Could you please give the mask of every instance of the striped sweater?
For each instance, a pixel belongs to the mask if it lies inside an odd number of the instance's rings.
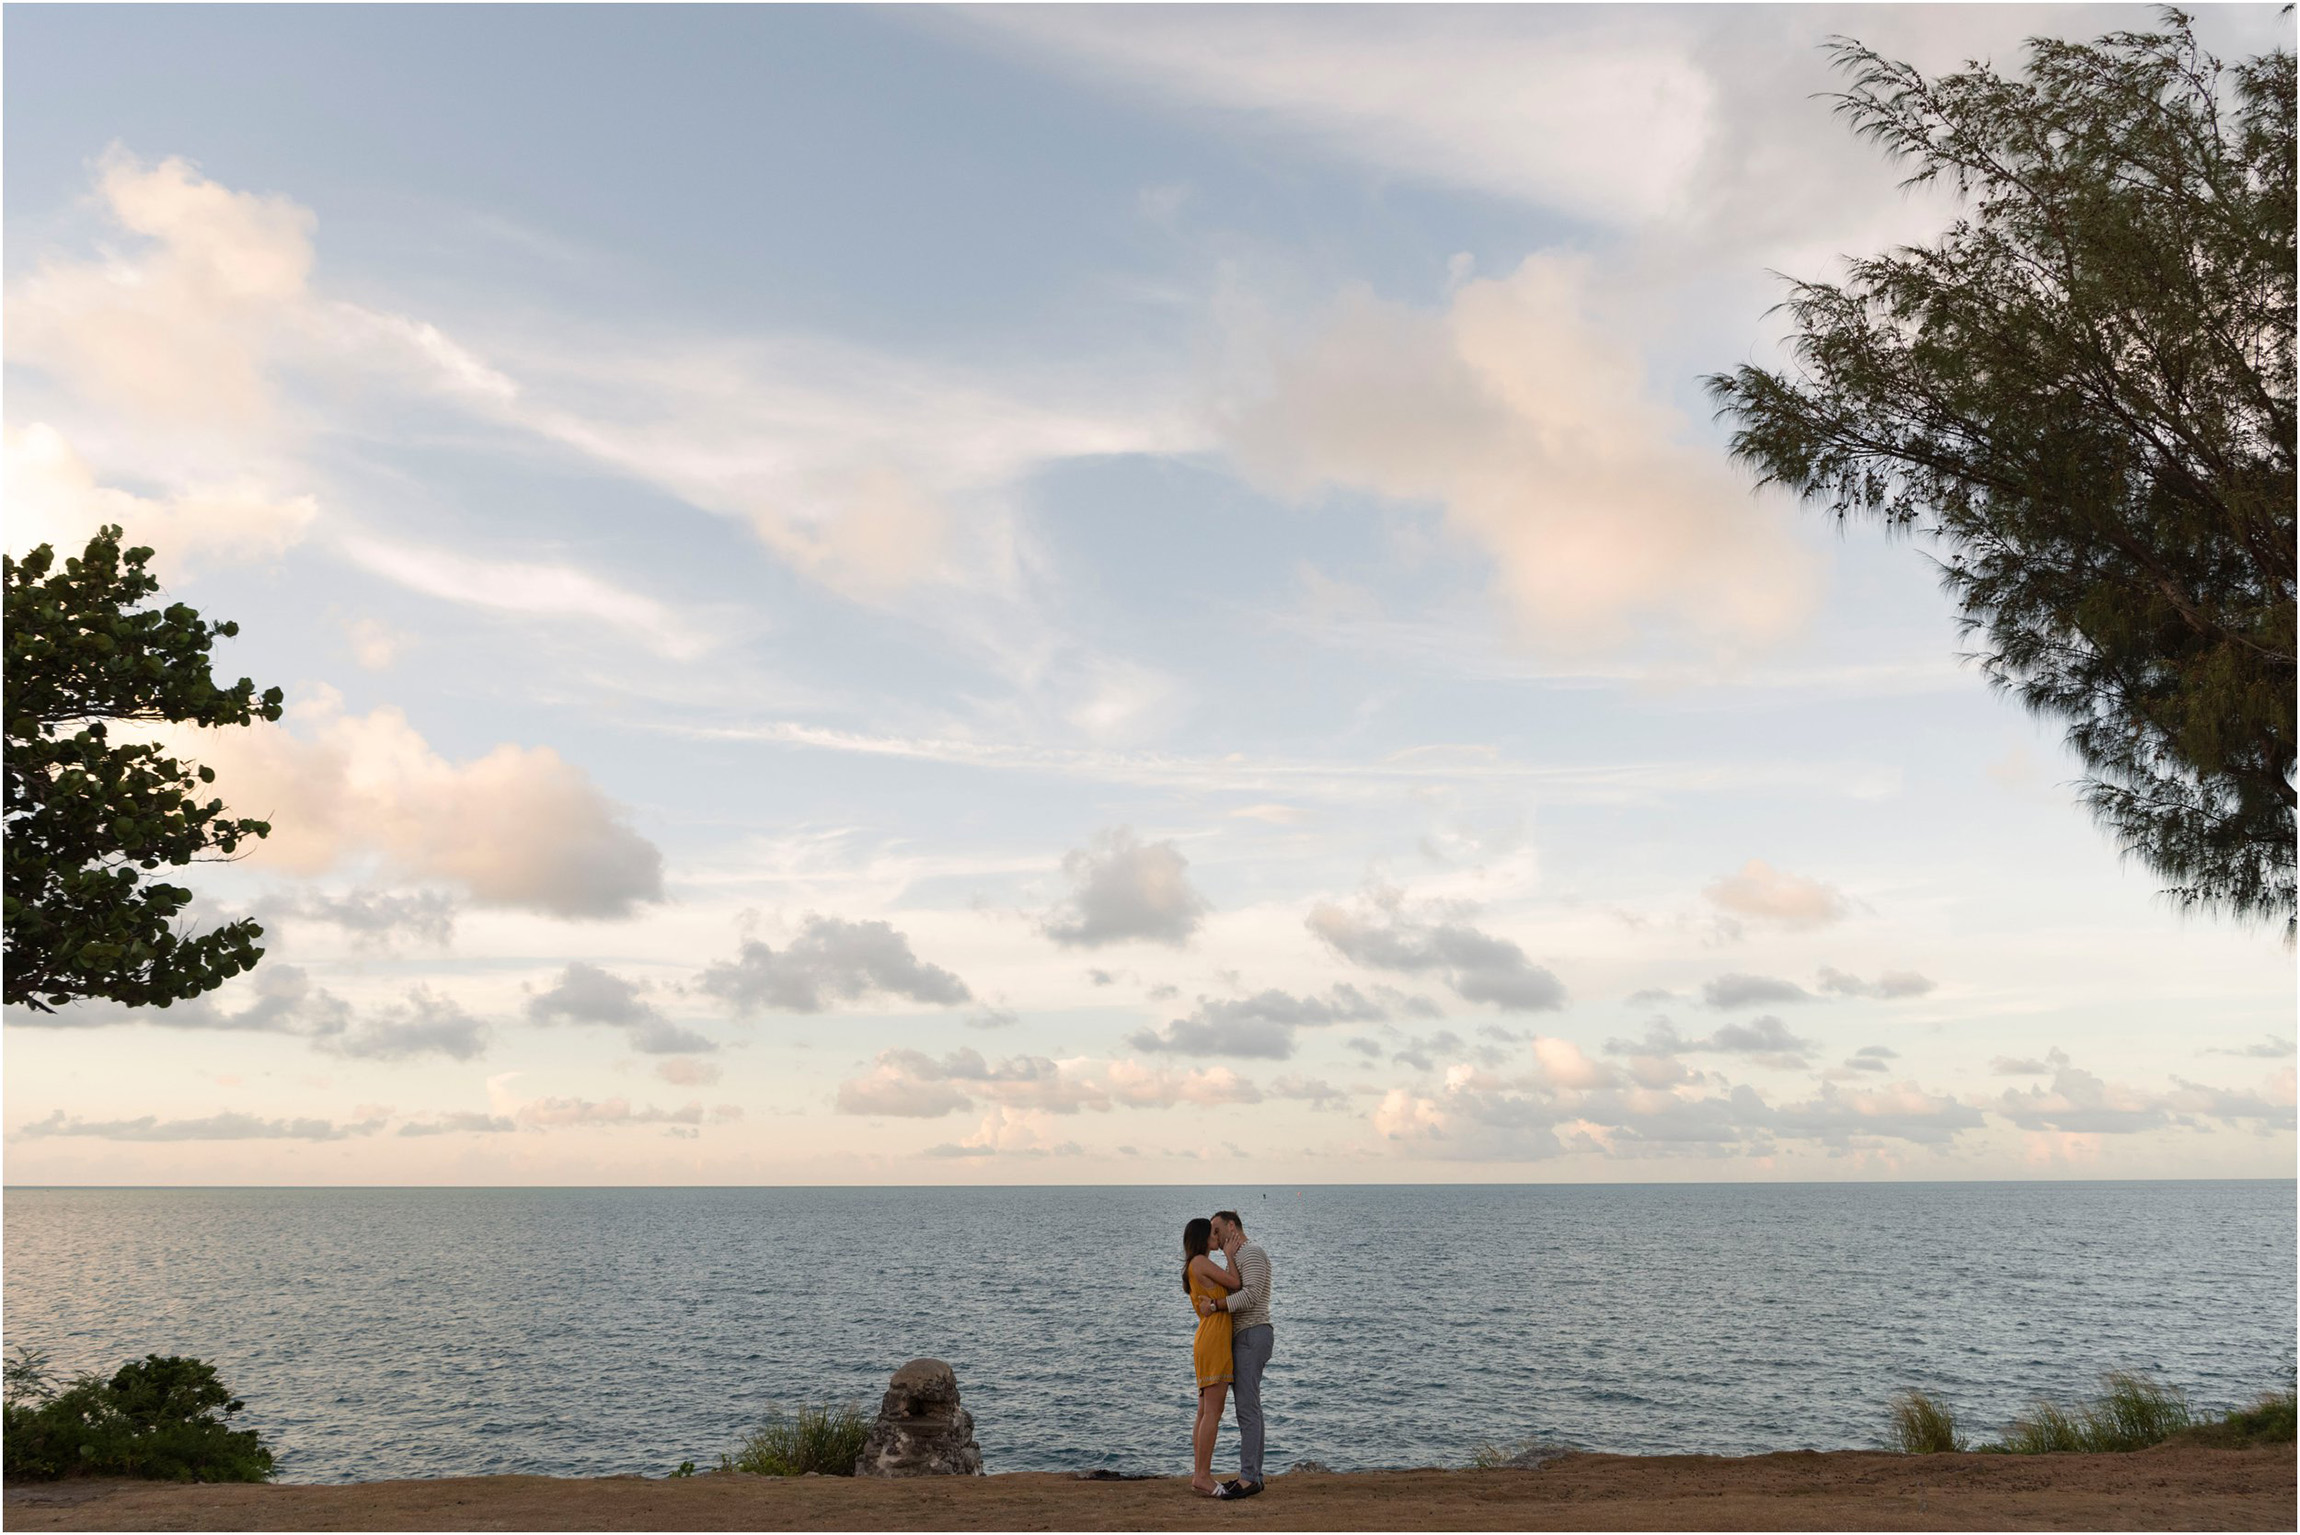
[[[1268,1254],[1257,1244],[1249,1240],[1239,1248],[1235,1256],[1237,1272],[1243,1283],[1240,1289],[1229,1294],[1224,1302],[1232,1314],[1234,1331],[1242,1331],[1253,1326],[1271,1324],[1269,1300],[1272,1269]]]

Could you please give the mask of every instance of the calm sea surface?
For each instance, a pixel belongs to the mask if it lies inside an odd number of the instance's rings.
[[[1179,1227],[1216,1197],[1189,1189],[939,1190],[8,1190],[5,1196],[5,1343],[45,1348],[66,1367],[110,1367],[150,1351],[214,1360],[296,1482],[500,1472],[659,1474],[690,1458],[708,1467],[770,1403],[851,1397],[873,1406],[892,1368],[919,1354],[953,1363],[989,1469],[1187,1469],[1191,1313],[1179,1282]],[[1991,1430],[2037,1391],[2078,1392],[2107,1367],[2151,1369],[2205,1405],[2233,1404],[2290,1379],[2295,1346],[2295,1185],[2288,1183],[1319,1188],[1226,1193],[1273,1256],[1276,1351],[1265,1389],[1273,1470],[1310,1457],[1337,1468],[1462,1463],[1478,1441],[1538,1434],[1608,1451],[1745,1451],[1875,1445],[1896,1386],[1932,1388]]]

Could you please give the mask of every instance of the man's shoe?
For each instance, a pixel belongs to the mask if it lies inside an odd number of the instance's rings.
[[[1262,1482],[1239,1479],[1228,1485],[1233,1489],[1227,1496],[1243,1498],[1259,1494],[1264,1490]]]
[[[1244,1489],[1245,1485],[1241,1480],[1233,1479],[1218,1484],[1213,1496],[1219,1499],[1227,1500],[1243,1497],[1249,1495]]]

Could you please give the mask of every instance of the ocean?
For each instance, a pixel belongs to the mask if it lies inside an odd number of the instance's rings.
[[[1273,1258],[1274,1357],[1265,1386],[1271,1470],[1310,1458],[1336,1469],[1464,1464],[1479,1442],[1537,1437],[1615,1452],[1737,1452],[1878,1445],[1895,1388],[1924,1387],[1992,1433],[2037,1393],[2080,1393],[2108,1368],[2151,1370],[2202,1406],[2234,1405],[2294,1379],[2296,1190],[2292,1182],[934,1189],[8,1189],[4,1209],[5,1345],[45,1349],[65,1368],[109,1368],[152,1351],[210,1359],[279,1454],[282,1480],[316,1482],[508,1472],[659,1475],[690,1459],[707,1468],[774,1404],[851,1399],[873,1409],[891,1371],[915,1355],[954,1366],[989,1470],[1186,1471],[1193,1396],[1179,1237],[1185,1219],[1233,1203]],[[1228,1422],[1216,1465],[1235,1465]]]

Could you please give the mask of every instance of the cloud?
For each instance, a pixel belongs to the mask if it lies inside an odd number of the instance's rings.
[[[1761,1015],[1753,1020],[1725,1023],[1708,1036],[1685,1038],[1666,1017],[1652,1020],[1642,1040],[1609,1039],[1604,1053],[1646,1061],[1660,1061],[1688,1054],[1728,1054],[1744,1057],[1754,1064],[1779,1069],[1802,1069],[1816,1042],[1792,1034],[1777,1015]]]
[[[373,1012],[354,1027],[320,1038],[318,1048],[354,1058],[395,1061],[436,1053],[456,1060],[470,1060],[484,1053],[490,1034],[490,1026],[450,999],[437,995],[419,984],[408,990],[405,1001]]]
[[[630,1027],[643,1024],[657,1017],[654,1007],[642,1000],[640,985],[584,961],[572,961],[563,970],[555,986],[532,997],[527,1004],[528,1018],[539,1023],[570,1022]]]
[[[1307,928],[1346,959],[1363,966],[1405,973],[1437,975],[1464,1000],[1489,1003],[1509,1011],[1559,1010],[1566,1004],[1565,988],[1549,970],[1533,964],[1517,943],[1481,932],[1457,916],[1442,915],[1419,921],[1403,911],[1401,891],[1378,889],[1370,892],[1357,912],[1332,904],[1318,904],[1307,917]]]
[[[526,1015],[535,1023],[597,1024],[625,1028],[631,1048],[643,1054],[704,1054],[718,1049],[716,1043],[698,1032],[672,1023],[641,997],[645,987],[583,961],[569,962],[552,988],[530,998]]]
[[[1272,989],[1241,999],[1202,999],[1189,1016],[1170,1021],[1162,1030],[1145,1028],[1128,1037],[1128,1044],[1146,1052],[1276,1059],[1290,1058],[1295,1046],[1294,1032],[1298,1026],[1381,1020],[1390,1016],[1390,1009],[1346,983],[1334,986],[1326,997],[1298,996]]]
[[[1606,220],[1655,218],[1687,196],[1710,136],[1717,89],[1682,37],[1645,24],[1610,27],[1475,12],[1333,11],[1306,18],[1279,10],[1244,9],[1185,15],[1144,8],[1108,11],[1027,9],[967,12],[963,18],[1145,94],[1169,99],[1194,122],[1211,109],[1231,114],[1226,123],[1311,142],[1387,171]]]
[[[1282,1076],[1273,1081],[1268,1088],[1269,1095],[1274,1098],[1306,1101],[1313,1110],[1341,1109],[1348,1107],[1348,1094],[1319,1078],[1295,1076]]]
[[[1909,971],[1886,971],[1874,982],[1825,966],[1819,972],[1818,987],[1824,993],[1848,997],[1861,997],[1895,1000],[1927,994],[1936,988],[1936,983],[1923,975]]]
[[[1810,930],[1844,919],[1850,904],[1836,887],[1773,869],[1761,859],[1752,858],[1736,873],[1722,877],[1705,888],[1704,895],[1712,904],[1734,917],[1771,924],[1789,930]]]
[[[283,317],[306,301],[314,216],[285,198],[235,192],[207,180],[187,161],[173,157],[150,168],[116,149],[101,161],[97,191],[115,224],[151,243],[130,256],[76,263],[47,262],[9,289],[6,314],[10,360],[59,377],[84,397],[153,421],[202,427],[258,425],[272,414],[273,402],[264,369],[281,336]]]
[[[2065,1063],[2066,1057],[2058,1050],[2051,1052],[2051,1059],[2020,1058],[2001,1056],[1993,1057],[1989,1063],[1989,1069],[1993,1074],[2006,1075],[2049,1075],[2055,1068],[2055,1063]]]
[[[576,1097],[547,1097],[522,1104],[514,1117],[521,1127],[535,1129],[580,1128],[620,1128],[638,1125],[667,1125],[693,1126],[703,1124],[705,1115],[702,1103],[695,1101],[673,1111],[651,1106],[635,1109],[626,1098],[614,1097],[597,1103]],[[736,1114],[715,1117],[740,1117]]]
[[[1281,350],[1267,365],[1267,385],[1225,420],[1225,441],[1247,477],[1269,492],[1301,501],[1327,487],[1442,507],[1447,528],[1492,559],[1494,584],[1532,643],[1555,656],[1585,656],[1658,639],[1680,650],[1693,643],[1730,655],[1779,641],[1803,623],[1813,604],[1814,562],[1793,539],[1783,509],[1752,497],[1742,477],[1712,448],[1694,446],[1690,425],[1643,376],[1621,318],[1605,314],[1586,258],[1538,252],[1507,278],[1464,283],[1437,314],[1387,302],[1360,290],[1346,295],[1309,342]]]
[[[341,541],[342,550],[358,565],[410,589],[445,600],[514,614],[575,620],[617,631],[671,661],[693,661],[713,646],[713,637],[655,599],[621,588],[581,570],[562,565],[482,560],[449,550],[392,543],[361,535],[346,535]]]
[[[1707,1006],[1719,1009],[1733,1009],[1760,1005],[1810,1002],[1813,997],[1791,981],[1773,977],[1729,972],[1705,983],[1702,989],[1702,999]]]
[[[216,768],[219,789],[236,811],[272,820],[273,832],[251,855],[252,861],[310,876],[363,856],[378,855],[398,878],[458,884],[482,905],[525,909],[560,918],[616,919],[662,897],[661,856],[579,770],[546,747],[499,746],[477,760],[455,765],[437,755],[397,708],[380,707],[363,716],[348,715],[334,690],[323,689],[288,712],[294,726],[267,724],[211,731],[177,728],[153,732],[183,757]]]
[[[422,890],[404,893],[358,888],[339,895],[308,887],[291,892],[266,896],[253,905],[249,914],[268,927],[278,921],[319,923],[338,927],[359,947],[387,947],[400,936],[444,948],[452,942],[455,921],[462,904],[450,891]]]
[[[655,1073],[661,1079],[674,1085],[687,1086],[714,1085],[721,1077],[721,1069],[713,1064],[675,1057],[657,1063]]]
[[[2276,1079],[2273,1096],[2213,1087],[2174,1077],[2172,1090],[2155,1094],[2110,1082],[2073,1064],[2065,1053],[2055,1050],[2046,1057],[2053,1069],[2050,1085],[2005,1091],[1993,1107],[2020,1129],[2082,1134],[2132,1134],[2180,1125],[2193,1127],[2201,1117],[2233,1124],[2250,1124],[2259,1130],[2292,1129],[2295,1123],[2293,1075],[2289,1068]]]
[[[513,1120],[504,1116],[468,1111],[452,1111],[424,1120],[410,1120],[401,1125],[398,1134],[404,1137],[470,1133],[509,1133],[517,1128]]]
[[[1438,1061],[1456,1056],[1463,1051],[1465,1043],[1460,1036],[1449,1030],[1442,1030],[1431,1036],[1415,1036],[1403,1047],[1392,1052],[1392,1060],[1425,1072],[1434,1070]]]
[[[1858,1072],[1888,1072],[1891,1068],[1889,1063],[1898,1057],[1898,1053],[1885,1046],[1867,1046],[1859,1049],[1843,1063],[1846,1070]]]
[[[2267,1034],[2261,1041],[2239,1048],[2210,1048],[2203,1053],[2235,1056],[2245,1058],[2271,1060],[2291,1059],[2295,1053],[2295,1040]]]
[[[955,974],[914,957],[907,937],[883,921],[854,921],[808,914],[799,933],[778,955],[767,943],[746,939],[734,961],[711,964],[698,978],[699,989],[727,1004],[740,1017],[763,1011],[817,1013],[836,1003],[881,993],[928,1004],[957,1005],[972,1000],[972,993]]]
[[[174,1029],[271,1033],[305,1038],[317,1049],[334,1054],[368,1059],[401,1060],[432,1053],[468,1060],[484,1052],[490,1027],[455,1003],[419,985],[409,989],[403,1002],[360,1015],[344,1000],[316,984],[303,968],[274,961],[260,965],[244,983],[233,983],[224,995],[245,998],[245,1005],[229,1011],[213,992],[162,1007],[131,1008],[103,1002],[80,1002],[46,1014],[11,1007],[6,1015],[10,1026],[71,1029],[141,1024]]]
[[[60,559],[77,555],[102,525],[121,525],[124,548],[144,544],[156,550],[151,569],[165,581],[199,569],[236,564],[269,564],[303,539],[319,510],[310,495],[280,495],[253,478],[196,486],[156,500],[104,485],[58,430],[35,421],[20,431],[10,427],[0,438],[0,457],[4,457],[8,553],[17,556],[42,543],[51,544]]]
[[[1870,1090],[1847,1089],[1827,1082],[1816,1097],[1806,1102],[1782,1105],[1771,1111],[1770,1126],[1778,1134],[1842,1146],[1858,1138],[1873,1137],[1900,1139],[1923,1145],[1945,1146],[1961,1131],[1980,1128],[1986,1122],[1978,1110],[1950,1096],[1925,1093],[1911,1082]]]
[[[1181,1074],[1149,1069],[1130,1061],[1113,1062],[1105,1073],[1109,1093],[1115,1102],[1132,1107],[1168,1107],[1184,1103],[1205,1107],[1258,1103],[1263,1095],[1253,1083],[1241,1078],[1227,1067],[1195,1068]]]
[[[263,1119],[249,1114],[229,1111],[198,1119],[160,1120],[150,1115],[125,1120],[87,1121],[55,1111],[46,1119],[24,1126],[19,1134],[30,1139],[57,1136],[85,1137],[128,1142],[168,1142],[266,1140],[332,1141],[375,1134],[385,1121],[380,1117],[346,1123],[314,1118]]]
[[[1072,1114],[1083,1108],[1107,1109],[1111,1104],[1105,1087],[1065,1071],[1059,1063],[1045,1057],[1013,1056],[993,1065],[973,1049],[960,1049],[938,1059],[913,1049],[880,1051],[871,1074],[841,1083],[836,1100],[839,1113],[907,1117],[934,1117],[970,1106],[975,1099],[988,1098],[1015,1108]]]
[[[1065,854],[1062,867],[1072,886],[1071,894],[1042,926],[1047,936],[1063,946],[1092,947],[1140,940],[1181,947],[1201,925],[1208,906],[1186,878],[1187,861],[1172,842],[1141,845],[1129,828],[1122,826],[1099,832],[1088,845]]]

